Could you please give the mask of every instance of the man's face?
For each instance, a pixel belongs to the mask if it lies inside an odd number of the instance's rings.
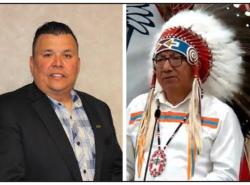
[[[77,45],[72,35],[68,34],[61,34],[57,35],[49,34],[43,34],[38,37],[35,47],[34,52],[34,56],[30,57],[30,69],[36,84],[45,94],[50,95],[54,95],[66,93],[70,92],[74,85],[79,71],[80,64],[80,60],[78,56],[78,50]]]
[[[193,73],[192,68],[187,62],[185,58],[180,54],[176,52],[172,51],[163,51],[157,55],[154,62],[156,75],[158,81],[163,89],[165,93],[172,92],[180,92],[187,93],[191,91],[192,87],[193,77]]]

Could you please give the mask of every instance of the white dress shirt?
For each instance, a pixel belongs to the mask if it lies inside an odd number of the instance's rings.
[[[234,112],[230,107],[213,96],[204,94],[201,102],[202,124],[201,136],[202,140],[202,149],[199,155],[198,154],[195,161],[194,174],[190,180],[219,181],[229,181],[238,180],[239,176],[240,162],[243,149],[243,137],[238,119]],[[167,147],[165,151],[167,158],[166,168],[160,176],[154,177],[151,176],[148,169],[146,179],[148,181],[184,181],[188,180],[187,170],[188,172],[188,139],[187,124],[183,124]],[[127,109],[127,180],[131,180],[142,181],[144,177],[145,167],[148,157],[148,151],[145,152],[144,157],[144,163],[142,167],[142,173],[140,179],[137,173],[136,140],[138,130],[147,99],[147,94],[143,94],[132,100]],[[188,114],[188,107],[190,99],[190,94],[183,101],[176,105],[173,105],[168,102],[163,94],[158,92],[155,96],[153,101],[159,100],[161,113],[160,122],[160,129],[161,147],[162,149],[182,120],[182,115]],[[151,156],[157,148],[157,138],[155,134]]]

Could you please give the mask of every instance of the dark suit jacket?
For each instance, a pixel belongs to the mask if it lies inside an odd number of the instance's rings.
[[[30,84],[15,91],[0,96],[0,181],[81,181],[81,176],[77,161],[70,143],[61,124],[46,95],[41,92],[34,84]],[[76,91],[80,97],[91,124],[95,138],[96,158],[95,174],[94,181],[122,181],[122,153],[117,141],[113,124],[110,110],[105,103],[85,93]]]

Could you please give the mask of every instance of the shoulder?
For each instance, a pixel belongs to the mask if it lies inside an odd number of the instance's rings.
[[[144,111],[147,99],[148,93],[144,93],[146,94],[142,94],[133,99],[130,103],[127,108],[127,118],[134,120],[136,119],[140,119],[142,117],[143,111]]]
[[[24,103],[26,101],[27,93],[30,88],[31,84],[25,86],[10,92],[5,93],[1,95],[0,96],[0,105],[13,104],[13,103],[16,104]]]
[[[144,94],[139,95],[133,99],[132,100],[129,104],[128,107],[128,109],[135,108],[143,108],[145,107],[148,95],[148,93],[144,93]]]
[[[220,120],[223,120],[227,118],[228,117],[233,117],[237,119],[237,117],[235,113],[231,107],[227,104],[223,102],[217,98],[213,96],[209,95],[205,95],[204,98],[203,105],[204,109],[201,111],[204,111],[206,114],[213,115],[216,117],[220,118]]]
[[[15,120],[20,119],[20,118],[30,114],[32,110],[31,102],[28,94],[29,90],[29,85],[28,85],[14,91],[5,93],[5,94],[0,95],[0,118],[2,121],[5,120]]]
[[[217,110],[221,112],[226,111],[224,112],[231,111],[232,111],[232,108],[227,104],[214,96],[210,95],[205,95],[204,98],[205,105],[211,107],[216,108]]]
[[[148,94],[149,93],[144,93],[146,94],[142,94],[134,98],[130,103],[127,108],[127,135],[131,135],[132,136],[136,135],[137,132],[140,124],[140,122],[143,116],[143,112],[145,108],[147,100]]]

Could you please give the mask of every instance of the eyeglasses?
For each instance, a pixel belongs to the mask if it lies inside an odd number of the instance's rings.
[[[154,59],[153,57],[154,65],[156,66],[160,66],[164,65],[165,62],[169,61],[169,63],[171,66],[176,68],[177,67],[181,66],[182,62],[182,60],[185,58],[181,56],[171,56],[167,58],[167,57],[161,55],[157,55]]]

